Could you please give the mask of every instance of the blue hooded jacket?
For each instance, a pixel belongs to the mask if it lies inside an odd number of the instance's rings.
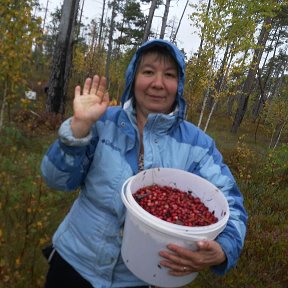
[[[105,113],[93,126],[89,135],[81,139],[74,138],[70,126],[70,119],[66,120],[59,129],[59,139],[52,144],[42,161],[41,168],[43,176],[49,186],[57,190],[72,191],[80,187],[80,193],[69,212],[58,228],[53,237],[53,244],[59,254],[96,288],[118,287],[128,287],[146,285],[141,280],[136,278],[126,267],[121,256],[122,229],[125,217],[125,209],[120,196],[122,186],[125,180],[138,172],[138,159],[140,150],[139,135],[134,111],[131,99],[133,95],[133,84],[137,63],[143,50],[154,45],[167,48],[178,64],[179,77],[178,88],[176,99],[177,105],[173,113],[167,114],[149,114],[143,132],[144,158],[144,169],[156,167],[167,167],[181,169],[199,175],[216,185],[226,195],[230,209],[230,217],[226,228],[216,239],[226,254],[227,260],[224,264],[213,267],[213,271],[219,274],[223,274],[236,265],[239,256],[244,244],[247,216],[243,206],[243,198],[227,166],[223,163],[222,156],[216,148],[213,140],[203,132],[192,124],[184,120],[186,106],[183,96],[183,92],[185,77],[185,63],[183,55],[173,44],[163,40],[151,40],[140,47],[137,51],[127,69],[126,76],[126,84],[122,99],[122,107],[109,107]]]

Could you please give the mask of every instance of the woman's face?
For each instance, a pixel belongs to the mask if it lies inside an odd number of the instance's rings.
[[[137,70],[134,86],[134,92],[136,100],[136,108],[137,114],[140,113],[145,117],[147,117],[149,113],[169,113],[172,111],[177,92],[178,84],[178,75],[176,63],[170,59],[162,57],[157,54],[151,52],[143,56]]]

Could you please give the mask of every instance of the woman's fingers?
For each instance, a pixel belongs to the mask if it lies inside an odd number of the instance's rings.
[[[100,76],[96,75],[93,77],[91,89],[90,92],[90,94],[95,95],[96,95],[97,89],[98,89],[99,81],[99,77]]]
[[[75,97],[79,97],[81,94],[81,88],[79,85],[75,87]]]
[[[160,256],[161,256],[167,260],[165,260],[160,262],[161,266],[163,263],[165,267],[166,266],[168,262],[170,263],[170,268],[172,268],[172,267],[177,269],[181,269],[181,268],[186,266],[189,265],[189,259],[179,256],[179,254],[172,253],[165,250],[159,252]]]
[[[169,269],[169,274],[176,276],[182,276],[190,274],[197,271],[197,270],[193,268],[190,266],[188,261],[185,261],[181,263],[183,264],[176,263],[169,261],[165,261],[165,260],[160,262],[160,265]]]
[[[100,78],[97,74],[92,78],[94,79],[88,78],[85,80],[82,95],[81,92],[81,88],[79,84],[75,88],[75,97],[76,103],[82,107],[86,107],[85,110],[89,107],[93,107],[95,105],[100,105],[104,107],[109,105],[109,94],[107,90],[106,92],[106,80],[105,76]],[[81,97],[84,96],[86,97]]]
[[[99,84],[99,86],[97,92],[97,96],[100,97],[101,101],[102,101],[106,91],[106,79],[105,77],[101,77]]]
[[[101,78],[97,75],[96,75],[92,78],[94,79],[88,78],[86,79],[84,84],[83,91],[83,95],[95,95],[99,97],[101,101],[105,95],[106,87],[106,79],[105,77],[101,77]],[[78,88],[77,89],[78,85],[75,90],[75,95],[80,95],[80,87]],[[91,86],[91,90],[90,88]]]
[[[91,82],[92,81],[91,78],[87,78],[85,81],[83,89],[83,95],[87,95],[90,94],[90,90]]]

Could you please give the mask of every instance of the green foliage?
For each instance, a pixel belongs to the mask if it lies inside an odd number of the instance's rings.
[[[39,173],[40,164],[42,157],[55,135],[46,135],[41,138],[33,136],[25,133],[14,126],[7,126],[1,131],[0,144],[0,220],[0,287],[12,288],[18,288],[43,287],[43,282],[47,268],[46,263],[41,253],[41,249],[51,241],[51,237],[54,230],[63,216],[67,211],[69,203],[73,200],[73,196],[67,194],[57,193],[52,191],[46,187]]]
[[[241,96],[242,85],[247,76],[247,72],[251,64],[251,58],[255,49],[263,48],[258,46],[259,30],[267,18],[283,19],[283,13],[285,5],[280,1],[273,1],[267,0],[257,3],[254,1],[226,1],[219,0],[211,2],[211,6],[208,6],[207,1],[200,1],[199,3],[192,5],[193,11],[190,17],[194,27],[198,29],[201,45],[196,55],[192,56],[187,67],[187,78],[192,84],[187,95],[188,103],[192,103],[190,107],[199,109],[199,104],[206,103],[203,99],[207,97],[208,108],[211,109],[214,102],[222,104],[223,110],[228,108],[223,106],[223,103],[233,103],[237,96]],[[280,28],[274,22],[273,23],[265,28],[270,31],[272,27],[271,25],[275,25],[275,29]],[[230,109],[228,113],[231,115],[235,111]],[[194,111],[189,110],[187,114],[192,115]],[[285,32],[284,22],[280,22]],[[285,65],[284,61],[281,62]]]
[[[130,0],[125,2],[124,6],[121,10],[123,17],[122,21],[116,24],[117,29],[120,33],[120,36],[115,40],[116,44],[128,46],[133,45],[137,45],[141,44],[141,40],[143,39],[144,29],[146,22],[145,16],[141,10],[140,4],[134,0]]]
[[[56,136],[56,130],[63,119],[59,116],[43,112],[45,108],[42,87],[48,73],[47,68],[51,61],[52,53],[58,29],[60,10],[56,10],[52,19],[46,27],[42,42],[35,42],[39,35],[40,21],[32,16],[33,1],[6,1],[0,6],[0,83],[2,104],[5,94],[13,122],[2,129],[0,139],[0,287],[11,288],[42,287],[47,265],[41,254],[41,249],[49,242],[56,227],[69,208],[76,194],[65,194],[54,191],[45,186],[39,172],[39,167],[43,154]],[[244,121],[238,136],[229,134],[230,119],[220,114],[220,107],[209,129],[209,133],[215,138],[244,195],[245,205],[249,215],[249,223],[246,244],[237,267],[224,276],[216,276],[209,271],[202,272],[189,287],[248,287],[270,287],[281,288],[287,286],[287,232],[287,224],[288,150],[287,145],[279,145],[274,149],[268,149],[272,130],[280,124],[287,122],[287,75],[283,76],[283,84],[279,88],[279,97],[266,105],[264,110],[265,118],[260,124],[256,143],[255,126],[249,118]],[[287,1],[274,1],[214,1],[210,12],[206,17],[206,4],[201,0],[192,17],[194,27],[202,29],[204,44],[202,51],[188,60],[186,74],[185,96],[189,106],[187,119],[197,122],[205,93],[209,91],[215,92],[214,85],[220,72],[220,57],[228,44],[231,62],[223,91],[215,96],[227,97],[219,102],[226,104],[228,97],[235,98],[245,78],[248,68],[247,62],[251,49],[255,48],[258,25],[267,16],[275,17],[275,21],[285,27],[287,20]],[[109,91],[111,100],[118,103],[122,94],[124,85],[124,73],[131,58],[135,51],[134,45],[140,38],[142,16],[135,1],[127,1],[131,8],[124,11],[123,24],[118,23],[122,30],[122,40],[113,46],[110,70],[110,84]],[[96,73],[103,76],[105,69],[106,49],[103,43],[98,47],[98,25],[95,21],[88,28],[85,41],[78,41],[75,46],[68,102],[70,106],[76,84],[83,84],[85,78]],[[270,80],[270,90],[276,90],[275,85],[279,79],[277,75],[278,68],[286,61],[284,56],[280,55],[263,68],[263,80],[268,74],[269,67],[273,65],[273,76]],[[23,85],[37,90],[41,104],[23,98]],[[287,123],[280,142],[287,143]],[[134,32],[129,30],[129,23],[133,26]],[[228,59],[224,64],[224,68],[229,65]],[[67,108],[67,116],[72,112]],[[282,5],[281,14],[278,3]],[[137,12],[135,17],[131,11]]]
[[[288,172],[287,168],[288,146],[284,145],[275,151],[264,150],[260,150],[254,146],[249,145],[243,140],[247,137],[239,139],[237,146],[232,149],[224,150],[224,156],[237,179],[239,185],[244,197],[245,206],[249,216],[248,223],[247,235],[244,249],[238,262],[236,267],[224,276],[218,276],[209,271],[202,272],[191,285],[187,285],[187,288],[206,288],[210,287],[217,288],[228,287],[235,288],[242,287],[253,288],[272,287],[279,288],[286,287],[288,280],[286,270],[288,263],[287,257],[288,249],[287,237],[288,225],[288,198],[286,197],[288,184]]]
[[[15,91],[19,86],[23,85],[27,68],[30,64],[33,46],[35,40],[39,35],[39,29],[40,19],[32,16],[32,0],[27,0],[25,1],[7,1],[0,6],[0,39],[1,43],[0,50],[0,88],[6,87],[9,97],[5,100],[12,102],[16,96]]]
[[[286,286],[288,280],[286,271],[288,247],[287,238],[288,224],[288,200],[287,196],[288,178],[288,145],[284,144],[273,150],[266,149],[267,143],[262,141],[259,145],[255,145],[251,126],[245,136],[238,137],[227,132],[228,123],[224,123],[218,118],[209,128],[211,134],[215,139],[226,161],[236,178],[244,197],[245,206],[249,216],[247,235],[244,249],[237,266],[224,276],[218,276],[207,270],[200,273],[196,279],[186,288],[220,288],[227,287],[236,288],[240,287],[255,288],[270,287],[281,288]],[[54,130],[43,129],[45,125],[35,129],[29,125],[30,121],[26,120],[27,126],[7,126],[2,130],[0,140],[0,253],[0,287],[11,288],[42,287],[48,266],[41,253],[41,249],[49,243],[56,228],[70,207],[77,194],[65,193],[51,190],[43,183],[39,167],[43,156],[49,145],[57,136]],[[131,55],[129,53],[121,61],[127,61]]]

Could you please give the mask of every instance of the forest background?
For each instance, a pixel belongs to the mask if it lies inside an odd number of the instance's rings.
[[[63,120],[71,115],[71,102],[75,85],[83,82],[86,77],[96,73],[107,76],[112,105],[118,105],[124,85],[125,70],[136,48],[145,41],[156,37],[166,39],[178,44],[177,32],[181,24],[181,18],[171,17],[175,0],[141,0],[102,1],[101,18],[92,19],[88,24],[84,23],[83,7],[85,0],[64,0],[63,5],[49,13],[49,0],[44,5],[34,0],[15,1],[9,0],[0,0],[0,217],[0,288],[43,287],[47,264],[41,254],[41,249],[51,241],[51,236],[78,193],[69,194],[53,191],[43,183],[39,168],[41,160],[50,143],[56,138],[59,125]],[[237,266],[225,276],[217,276],[206,270],[188,287],[288,287],[288,221],[288,202],[287,198],[288,176],[288,108],[287,46],[288,6],[287,0],[240,1],[203,0],[199,1],[185,1],[185,7],[192,6],[190,21],[200,40],[197,52],[191,55],[186,50],[186,76],[185,97],[188,105],[187,118],[213,137],[236,178],[243,193],[249,217],[247,236],[244,249]],[[162,10],[160,31],[153,29],[153,22]],[[144,13],[143,4],[147,7],[149,13]]]

